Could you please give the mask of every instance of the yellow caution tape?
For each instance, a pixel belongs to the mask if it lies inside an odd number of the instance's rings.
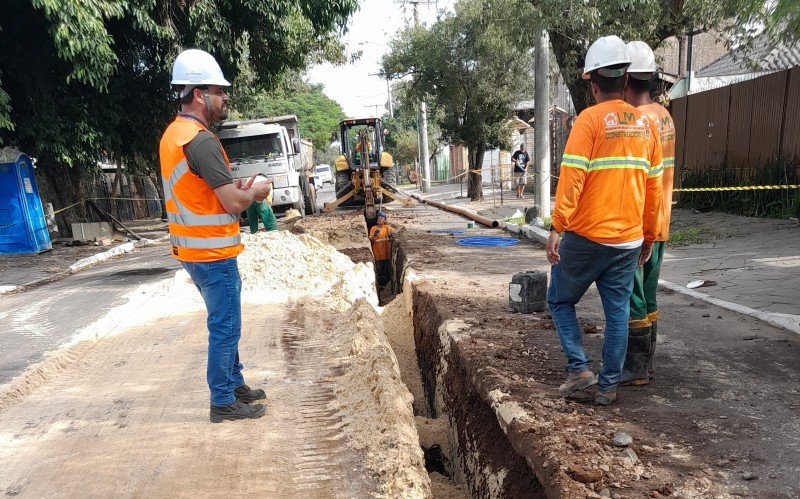
[[[720,187],[681,188],[679,189],[674,189],[674,192],[708,192],[731,191],[762,190],[796,189],[800,188],[800,185],[757,185],[755,186],[742,186]]]
[[[80,202],[73,203],[73,204],[66,207],[53,212],[53,215],[60,213],[69,209],[76,206],[82,202],[83,201],[78,201]]]

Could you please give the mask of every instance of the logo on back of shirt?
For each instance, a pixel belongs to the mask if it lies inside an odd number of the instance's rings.
[[[609,112],[603,119],[605,126],[605,137],[609,139],[625,137],[632,138],[640,138],[647,139],[650,135],[649,121],[646,115],[642,114],[637,118],[635,114],[630,112]]]

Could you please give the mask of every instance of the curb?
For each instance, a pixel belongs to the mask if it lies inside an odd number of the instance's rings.
[[[686,296],[704,301],[728,310],[752,317],[777,327],[785,329],[800,335],[800,315],[760,311],[746,306],[716,298],[710,295],[681,286],[659,278],[659,285]],[[550,233],[538,227],[528,225],[520,226],[501,221],[499,226],[504,229],[517,234],[521,234],[539,243],[546,244]]]
[[[0,295],[16,292],[21,292],[31,288],[57,280],[88,267],[104,261],[118,255],[132,252],[136,249],[164,241],[169,240],[169,234],[156,239],[144,239],[134,242],[125,243],[105,251],[80,260],[71,265],[67,270],[27,283],[17,286],[0,286]]]
[[[800,334],[800,316],[796,315],[771,312],[766,312],[716,298],[707,294],[690,289],[659,278],[659,285],[681,294],[707,302],[725,309],[749,316],[768,323],[779,328],[783,328],[795,333]]]

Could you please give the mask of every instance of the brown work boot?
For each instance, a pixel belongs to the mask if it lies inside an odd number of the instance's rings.
[[[616,390],[607,392],[598,391],[595,398],[595,403],[604,406],[608,406],[612,404],[616,398]]]
[[[588,370],[578,373],[569,373],[567,380],[559,387],[559,391],[562,396],[566,396],[573,392],[587,388],[598,383],[598,378],[592,371]]]

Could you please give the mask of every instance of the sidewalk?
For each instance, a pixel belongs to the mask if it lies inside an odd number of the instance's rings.
[[[125,222],[126,226],[144,238],[145,243],[133,241],[116,241],[112,246],[97,246],[92,243],[74,245],[66,240],[54,241],[52,250],[34,255],[0,255],[0,294],[43,283],[60,277],[85,265],[87,266],[107,258],[132,251],[140,245],[159,240],[167,235],[167,224],[159,219],[145,219]]]

